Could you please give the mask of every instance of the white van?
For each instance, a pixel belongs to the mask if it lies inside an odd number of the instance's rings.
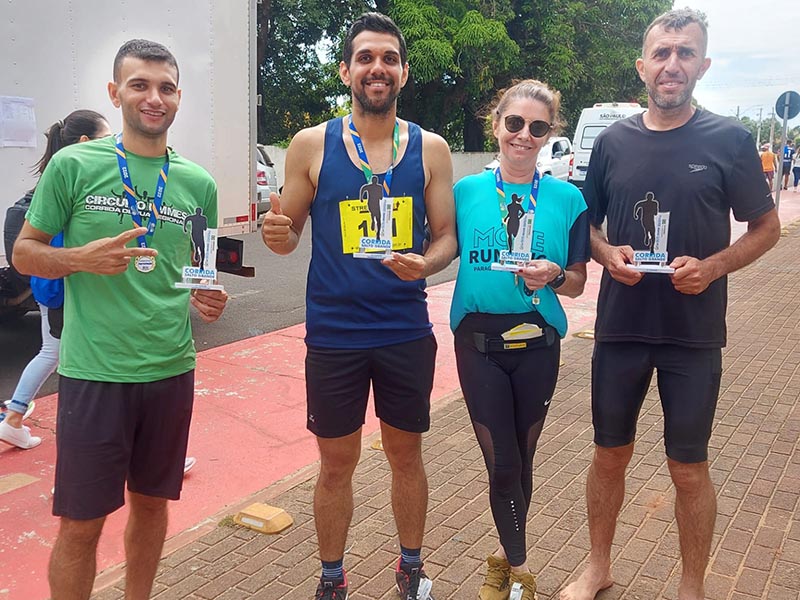
[[[573,154],[570,160],[568,181],[582,189],[586,177],[591,153],[596,138],[609,124],[646,110],[637,103],[614,103],[597,103],[592,107],[583,109],[576,128],[573,143]]]

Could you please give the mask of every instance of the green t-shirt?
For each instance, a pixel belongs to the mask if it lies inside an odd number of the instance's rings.
[[[217,227],[217,195],[215,182],[203,168],[183,158],[170,149],[168,179],[155,235],[148,237],[148,246],[157,249],[156,268],[148,273],[137,272],[132,261],[124,273],[111,276],[79,272],[65,278],[64,326],[61,343],[59,373],[72,378],[108,382],[150,382],[185,373],[195,367],[195,351],[189,316],[189,290],[175,288],[174,283],[181,280],[182,267],[191,264],[191,224],[185,226],[185,219],[200,207],[210,229]],[[78,247],[100,238],[116,236],[134,226],[123,190],[115,152],[115,139],[111,136],[99,140],[71,145],[55,154],[40,179],[26,218],[33,227],[52,235],[64,230],[64,247]],[[149,158],[127,152],[128,165],[143,222],[147,223],[159,172],[165,157]]]

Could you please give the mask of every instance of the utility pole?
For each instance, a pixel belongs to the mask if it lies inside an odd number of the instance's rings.
[[[741,106],[737,105],[736,116],[737,121],[741,120],[740,119],[740,107]]]
[[[770,114],[770,135],[769,139],[770,147],[770,151],[773,151],[774,147],[775,120],[774,115],[774,108],[772,108]]]
[[[760,108],[759,109],[759,114],[757,130],[757,148],[760,149],[761,145],[761,141],[760,143],[761,137],[761,127],[762,119],[763,107],[762,107]]]

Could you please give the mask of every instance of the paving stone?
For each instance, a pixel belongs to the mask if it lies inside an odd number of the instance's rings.
[[[718,512],[705,595],[711,600],[797,600],[800,592],[800,517],[797,513],[800,484],[800,356],[800,327],[795,323],[800,280],[792,269],[800,252],[800,228],[794,227],[766,257],[729,277],[729,343],[724,352],[724,370],[709,458],[718,500]],[[590,548],[584,496],[586,475],[593,453],[589,383],[592,342],[575,339],[563,346],[560,380],[536,454],[534,489],[527,526],[529,564],[537,573],[540,599],[552,598],[582,571]],[[319,571],[312,503],[314,480],[269,495],[295,517],[295,526],[275,538],[239,528],[219,527],[162,560],[154,590],[156,600],[243,600],[307,600],[313,595]],[[423,450],[429,473],[430,495],[423,552],[437,600],[463,600],[475,597],[485,572],[485,558],[499,546],[488,503],[488,476],[462,399],[455,399],[432,415],[432,431],[424,437]],[[612,554],[615,585],[598,596],[598,600],[676,600],[680,571],[680,554],[674,514],[674,492],[663,451],[663,419],[654,380],[645,399]],[[354,515],[345,558],[352,600],[396,600],[393,570],[399,548],[391,507],[390,471],[384,454],[365,450],[354,475]],[[123,596],[117,584],[97,594],[98,600],[117,600]]]

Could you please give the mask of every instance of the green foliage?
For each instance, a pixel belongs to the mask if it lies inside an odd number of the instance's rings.
[[[758,119],[753,119],[747,116],[743,116],[738,120],[743,126],[749,130],[754,139],[763,143],[769,142],[770,138],[770,131],[773,130],[773,148],[776,148],[780,143],[783,125],[783,121],[773,116],[771,122],[769,118],[762,119],[760,126],[760,136],[758,132],[759,124]],[[787,129],[787,140],[795,140],[796,144],[800,142],[800,125],[793,127]]]
[[[258,140],[263,143],[279,143],[292,137],[299,129],[316,124],[332,116],[336,98],[341,92],[338,82],[337,63],[321,61],[318,52],[321,41],[339,39],[347,25],[359,14],[368,8],[364,2],[355,0],[266,0],[258,6],[258,89],[263,99],[258,114]]]
[[[672,0],[429,0],[264,0],[259,19],[260,89],[265,101],[259,120],[259,141],[288,140],[298,129],[323,121],[343,109],[342,98],[350,96],[338,79],[338,52],[346,27],[362,11],[376,9],[391,15],[405,34],[409,50],[410,78],[399,100],[399,115],[445,136],[453,149],[480,151],[493,145],[483,114],[498,91],[516,79],[533,78],[543,80],[562,93],[562,113],[568,124],[566,132],[569,136],[581,110],[597,102],[647,100],[633,63],[640,54],[642,34],[653,17],[672,7]],[[328,39],[331,53],[327,60],[318,56],[319,41]]]

